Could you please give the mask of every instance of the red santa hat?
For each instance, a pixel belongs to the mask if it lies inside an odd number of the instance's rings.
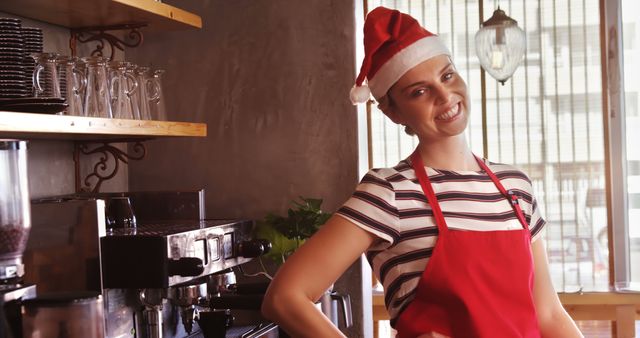
[[[427,59],[440,55],[450,55],[450,52],[438,36],[426,30],[412,17],[397,10],[393,10],[383,7],[377,7],[366,15],[364,27],[364,44],[365,54],[359,75],[356,79],[355,86],[351,89],[350,98],[353,104],[364,103],[369,99],[371,94],[377,99],[383,97],[392,85],[409,70]]]

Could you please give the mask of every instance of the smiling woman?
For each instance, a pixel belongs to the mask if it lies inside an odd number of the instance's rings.
[[[364,29],[365,57],[351,97],[354,103],[368,101],[368,91],[381,103],[382,111],[395,123],[405,125],[416,134],[419,144],[411,156],[390,168],[373,169],[366,174],[352,196],[335,215],[280,268],[265,297],[263,312],[295,337],[339,337],[343,336],[313,305],[323,291],[341,275],[364,251],[376,276],[384,284],[385,304],[399,338],[452,337],[495,337],[497,333],[505,337],[581,337],[574,323],[562,307],[549,278],[547,258],[539,233],[546,223],[541,215],[528,176],[510,165],[494,163],[473,154],[467,143],[465,132],[469,116],[469,102],[466,84],[454,67],[449,51],[436,35],[421,27],[413,17],[379,6],[367,15]]]
[[[531,179],[539,207],[547,222],[543,239],[552,263],[552,280],[557,291],[564,292],[608,290],[610,268],[607,229],[609,207],[606,202],[607,180],[605,170],[609,165],[605,160],[606,143],[602,116],[607,115],[603,104],[600,38],[600,1],[559,2],[551,0],[529,1],[519,0],[510,2],[505,9],[526,32],[527,44],[525,58],[513,76],[504,86],[488,76],[481,79],[473,38],[481,22],[480,10],[487,19],[495,9],[493,2],[470,2],[466,0],[402,2],[383,0],[368,0],[368,6],[389,5],[410,13],[428,28],[433,28],[452,50],[456,68],[467,83],[470,95],[469,125],[465,132],[472,150],[497,162],[508,163],[523,169]],[[374,107],[370,115],[370,158],[372,167],[389,167],[408,156],[417,144],[417,138],[408,136]],[[634,181],[640,171],[638,147],[628,146],[640,143],[639,133],[628,132],[626,137],[619,132],[609,132],[611,144],[627,143],[627,163],[612,157],[612,164],[627,166],[627,182],[618,185],[628,191],[630,254],[614,255],[615,264],[630,265],[633,280],[640,281],[640,264],[626,262],[624,257],[640,257],[640,239],[634,236],[640,208],[633,204],[631,193],[640,180]],[[625,86],[627,130],[638,130],[637,96],[639,85]],[[593,256],[590,263],[569,254],[573,238],[590,238]],[[630,36],[640,36],[638,26],[624,23],[623,28],[632,32],[623,34],[625,42],[633,41]],[[636,22],[638,18],[636,1],[628,0],[630,10],[621,13]],[[631,42],[624,46],[625,61],[640,59],[626,56],[638,52],[637,44]],[[611,221],[615,233],[622,233],[624,223]],[[613,175],[612,180],[622,180],[622,175]],[[617,240],[616,250],[625,251]],[[618,272],[626,270],[616,266]]]

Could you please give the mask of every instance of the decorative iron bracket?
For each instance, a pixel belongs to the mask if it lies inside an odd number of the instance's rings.
[[[146,149],[143,143],[136,141],[133,146],[133,154],[129,154],[125,151],[119,149],[106,142],[92,149],[89,148],[89,142],[75,142],[74,147],[75,177],[75,184],[76,192],[89,192],[98,193],[103,182],[112,178],[117,174],[121,163],[128,164],[130,160],[142,160],[146,155]],[[81,182],[80,163],[80,155],[92,155],[94,154],[101,154],[99,160],[93,167],[93,172],[89,174],[85,177],[83,182]],[[109,169],[109,163],[110,156],[113,157],[113,168]],[[96,182],[92,189],[91,181]]]
[[[69,45],[71,50],[72,56],[77,56],[77,42],[84,43],[97,42],[97,46],[91,53],[92,56],[104,56],[105,42],[109,44],[111,50],[110,59],[113,59],[116,48],[124,52],[124,47],[138,47],[143,41],[143,35],[139,28],[147,26],[145,23],[136,23],[134,24],[128,24],[108,26],[77,28],[71,29],[71,35]],[[119,38],[107,32],[116,30],[129,30],[127,37],[127,41]]]

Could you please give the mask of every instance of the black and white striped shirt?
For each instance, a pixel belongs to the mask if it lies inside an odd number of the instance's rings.
[[[431,255],[438,236],[438,230],[430,207],[408,158],[392,168],[372,169],[363,178],[351,198],[336,212],[379,238],[366,254],[376,276],[384,286],[385,302],[393,325],[397,317],[413,298],[418,281]],[[484,171],[455,171],[439,170],[427,167],[427,172],[448,226],[452,229],[479,231],[500,230],[518,230],[522,227],[510,203],[500,192]],[[520,197],[520,203],[534,241],[539,237],[545,223],[539,212],[530,179],[521,171],[510,165],[492,163],[485,161],[507,190],[511,190]]]

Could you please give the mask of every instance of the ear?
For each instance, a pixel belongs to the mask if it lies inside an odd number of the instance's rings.
[[[379,108],[385,115],[395,123],[397,124],[401,124],[401,118],[396,106],[394,105],[384,104],[386,105],[380,105]]]

